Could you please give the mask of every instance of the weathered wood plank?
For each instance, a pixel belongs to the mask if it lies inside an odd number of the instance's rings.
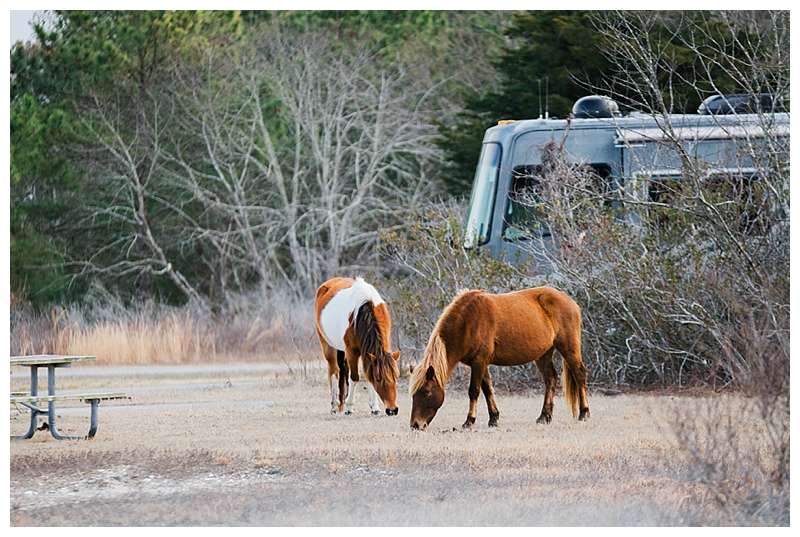
[[[86,401],[94,399],[101,400],[126,399],[130,399],[130,396],[121,392],[116,392],[112,393],[82,393],[59,395],[50,396],[44,395],[30,396],[32,395],[16,396],[10,397],[10,403],[24,403],[58,401],[75,400]]]
[[[81,361],[93,361],[97,357],[90,355],[31,355],[27,356],[12,356],[9,363],[13,366],[51,365],[58,365],[69,364]]]

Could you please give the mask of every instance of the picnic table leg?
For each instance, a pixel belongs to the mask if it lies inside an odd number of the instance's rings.
[[[93,438],[96,433],[98,425],[98,416],[99,400],[97,399],[90,400],[91,407],[90,428],[88,433],[87,438]]]
[[[35,433],[40,411],[33,409],[35,408],[28,407],[30,411],[30,423],[28,431],[21,435],[12,436],[13,439],[30,439]],[[31,366],[31,383],[30,394],[34,396],[38,395],[38,366]]]
[[[64,435],[59,432],[56,425],[56,416],[55,401],[52,400],[48,402],[48,418],[50,431],[53,437],[58,440],[67,440],[80,439],[85,437]],[[48,365],[48,395],[53,396],[55,395],[55,365]]]

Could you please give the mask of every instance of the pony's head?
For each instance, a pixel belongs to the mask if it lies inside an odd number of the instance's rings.
[[[413,392],[412,399],[412,408],[410,422],[411,428],[422,430],[426,429],[444,402],[445,391],[443,386],[438,383],[435,377],[435,371],[433,366],[429,366],[425,369],[423,379],[417,390]]]
[[[388,347],[388,341],[391,330],[391,321],[389,315],[388,308],[382,303],[376,306],[371,301],[367,301],[359,307],[357,314],[353,322],[355,333],[358,339],[363,359],[365,376],[375,389],[384,404],[387,415],[398,415],[396,382],[399,374],[397,363],[399,357],[399,351],[391,352]]]
[[[430,423],[443,403],[445,395],[445,384],[447,380],[448,368],[445,345],[440,335],[434,332],[426,348],[425,355],[420,365],[413,371],[410,383],[410,391],[412,398],[412,408],[410,422],[411,428],[424,430]]]
[[[386,414],[390,416],[398,414],[397,397],[397,391],[396,386],[399,373],[397,363],[399,359],[400,351],[393,352],[380,352],[377,354],[367,353],[364,365],[366,378],[372,385],[384,404]]]

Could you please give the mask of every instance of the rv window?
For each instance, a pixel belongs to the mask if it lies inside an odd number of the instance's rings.
[[[710,173],[706,180],[712,203],[723,205],[723,211],[732,209],[740,232],[749,235],[759,235],[767,232],[768,228],[765,217],[768,211],[769,201],[763,182],[759,180],[758,175],[754,173]],[[731,201],[735,203],[727,203]]]
[[[503,239],[509,241],[529,240],[537,236],[542,237],[550,237],[550,232],[546,225],[541,210],[538,206],[541,202],[541,166],[537,165],[516,166],[512,172],[512,181],[508,195],[508,202],[504,218]]]
[[[489,239],[496,187],[501,158],[501,148],[499,144],[493,143],[484,144],[476,173],[472,193],[465,234],[464,247],[469,248],[485,244]]]
[[[752,234],[760,232],[760,210],[765,203],[755,174],[712,172],[705,177],[703,183],[703,192],[708,202],[719,205],[723,211],[730,210],[736,211],[739,230],[745,233]],[[678,213],[663,209],[663,205],[674,206],[678,200],[685,196],[694,196],[691,192],[686,191],[689,186],[677,176],[655,176],[650,178],[648,188],[648,199],[660,205],[651,209],[649,219],[652,225],[662,228],[670,226]]]
[[[529,240],[535,237],[550,238],[551,233],[546,223],[546,219],[540,208],[541,198],[541,187],[542,165],[519,165],[513,169],[512,183],[508,195],[508,201],[504,220],[503,239],[508,241]],[[609,191],[609,183],[608,179],[611,173],[611,168],[606,163],[589,164],[585,167],[590,169],[596,179],[594,186],[598,194],[604,197],[604,202],[607,206],[610,202],[607,195]]]

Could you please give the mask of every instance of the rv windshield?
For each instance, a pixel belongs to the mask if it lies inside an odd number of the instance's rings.
[[[498,175],[501,158],[501,148],[499,144],[493,143],[486,143],[483,147],[475,177],[466,228],[464,247],[469,248],[485,244],[489,240],[492,215]]]

